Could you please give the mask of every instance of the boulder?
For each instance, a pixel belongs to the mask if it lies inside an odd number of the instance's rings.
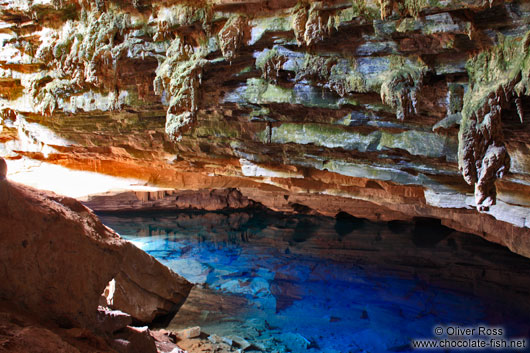
[[[64,327],[98,327],[97,310],[101,294],[106,286],[113,278],[117,278],[120,287],[128,291],[121,294],[129,298],[129,303],[150,303],[149,307],[132,310],[133,305],[121,306],[119,301],[112,307],[124,311],[131,310],[130,314],[146,321],[150,321],[160,314],[169,315],[176,312],[187,296],[192,285],[147,254],[130,243],[120,238],[118,234],[102,224],[98,218],[87,208],[74,199],[39,191],[0,179],[0,278],[0,299],[5,299],[44,319],[51,319]]]
[[[7,332],[17,339],[10,340],[5,351],[2,348],[2,352],[30,352],[28,351],[47,353],[80,353],[78,349],[67,342],[62,338],[47,328],[31,326],[21,328],[13,324],[8,324],[8,327],[3,327]]]
[[[155,341],[151,335],[149,329],[146,327],[134,327],[128,326],[114,336],[116,337],[113,343],[113,348],[122,353],[157,353],[157,349]]]
[[[160,330],[150,331],[150,335],[154,338],[157,349],[159,353],[187,353],[183,350],[181,350],[179,346],[175,343],[176,337],[173,332],[162,329]]]
[[[155,320],[170,320],[187,298],[192,286],[188,281],[172,272],[169,268],[162,266],[156,259],[139,249],[131,243],[127,243],[123,249],[123,259],[119,272],[115,278],[116,285],[111,308],[117,309],[127,312],[138,322],[149,323]]]
[[[115,353],[115,351],[107,344],[103,338],[96,335],[91,331],[83,328],[62,329],[53,323],[35,320],[34,314],[18,310],[10,302],[0,302],[0,352],[5,353],[37,352],[42,353],[69,353],[82,352]]]
[[[118,310],[111,310],[107,308],[99,307],[98,310],[98,329],[104,333],[111,334],[124,328],[127,326],[132,324],[132,317],[128,314]]]
[[[201,329],[198,325],[194,327],[189,328],[175,332],[175,334],[176,338],[181,339],[185,339],[196,338],[200,336],[201,334]]]

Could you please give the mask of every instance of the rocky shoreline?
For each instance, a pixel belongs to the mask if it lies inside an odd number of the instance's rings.
[[[439,219],[443,225],[461,232],[475,234],[489,241],[505,246],[519,255],[530,257],[530,229],[518,227],[508,220],[504,221],[499,220],[490,215],[463,208],[433,208],[417,202],[417,195],[422,191],[411,188],[405,188],[388,183],[384,186],[392,190],[393,196],[389,192],[378,200],[374,199],[375,190],[369,188],[362,191],[366,196],[361,199],[352,199],[345,196],[307,193],[301,192],[293,194],[278,190],[262,190],[251,188],[239,188],[204,190],[177,190],[114,192],[89,196],[82,201],[86,206],[98,212],[108,213],[189,210],[203,210],[244,209],[250,207],[259,207],[278,212],[301,214],[318,214],[333,217],[342,212],[361,218],[379,222],[398,221],[413,222],[418,219],[426,218]],[[520,216],[511,208],[511,217],[516,218]],[[385,193],[383,189],[378,189],[379,194]],[[383,203],[381,199],[390,200]]]
[[[106,319],[97,326],[97,331],[84,328],[62,328],[52,321],[40,321],[35,319],[35,313],[13,310],[11,302],[1,302],[0,307],[0,352],[20,353],[27,352],[91,353],[95,352],[108,353],[194,353],[254,352],[258,351],[243,340],[239,342],[204,333],[197,327],[175,332],[166,330],[152,330],[145,327],[137,327],[131,326],[131,317],[125,313],[100,309],[105,313]]]

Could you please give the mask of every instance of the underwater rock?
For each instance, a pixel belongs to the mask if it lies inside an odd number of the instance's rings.
[[[182,339],[198,338],[201,334],[201,328],[198,326],[197,326],[189,328],[174,333],[177,338]]]
[[[200,263],[195,260],[183,258],[184,259],[173,259],[162,262],[168,267],[174,269],[178,269],[178,273],[189,281],[194,284],[204,284],[206,281],[208,276],[211,271],[211,268],[204,266]]]

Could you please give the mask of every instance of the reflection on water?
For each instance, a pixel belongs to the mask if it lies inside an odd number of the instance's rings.
[[[376,224],[341,214],[336,218],[282,215],[254,211],[250,212],[212,213],[139,214],[101,217],[105,223],[171,268],[197,285],[169,327],[174,329],[198,325],[205,331],[223,336],[240,336],[267,352],[365,352],[410,351],[411,338],[433,338],[433,327],[440,324],[475,325],[479,323],[505,327],[508,337],[530,337],[530,261],[472,235],[457,233],[425,220],[412,224],[395,222]]]

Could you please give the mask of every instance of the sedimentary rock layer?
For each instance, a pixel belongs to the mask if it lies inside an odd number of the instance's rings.
[[[368,218],[385,220],[435,216],[456,229],[470,231],[505,245],[529,257],[530,195],[529,125],[528,56],[530,5],[529,1],[349,1],[227,1],[69,1],[5,2],[0,14],[3,48],[0,54],[1,89],[0,94],[1,123],[0,152],[11,159],[34,158],[73,168],[141,179],[151,184],[182,190],[236,188],[249,199],[277,209],[312,210],[326,214],[341,211]]]

